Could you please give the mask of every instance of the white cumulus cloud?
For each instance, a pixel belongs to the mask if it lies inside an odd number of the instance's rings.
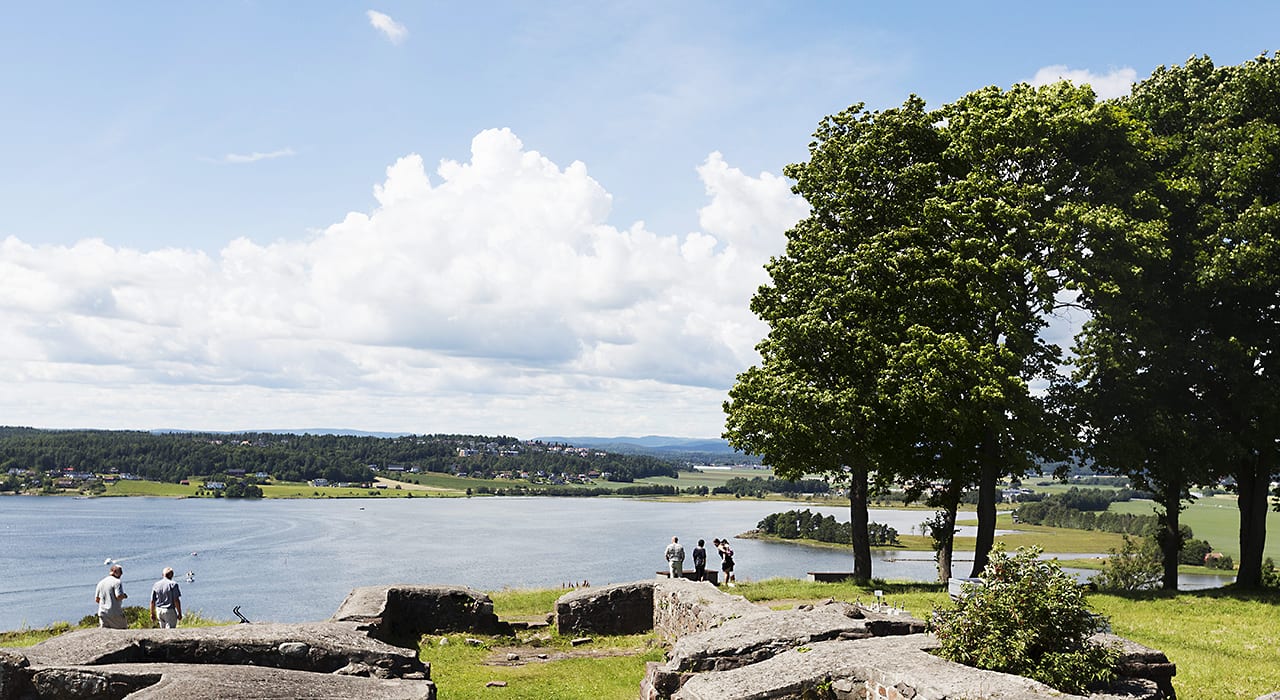
[[[354,212],[308,237],[264,243],[238,238],[215,255],[180,249],[135,251],[90,238],[71,246],[33,246],[13,237],[0,242],[0,318],[9,338],[0,347],[0,372],[10,379],[0,400],[0,425],[235,428],[316,425],[432,431],[716,435],[721,427],[720,403],[735,374],[758,359],[753,346],[767,330],[748,310],[749,299],[766,277],[762,265],[785,248],[784,232],[808,210],[777,175],[746,176],[714,152],[698,169],[709,200],[700,213],[700,231],[678,234],[651,231],[641,222],[622,228],[608,223],[613,198],[580,161],[562,167],[525,145],[506,129],[478,133],[466,162],[443,160],[430,172],[421,155],[405,155],[387,168],[370,211]]]
[[[392,43],[397,45],[403,42],[408,36],[408,30],[404,25],[397,22],[387,14],[373,10],[368,10],[366,14],[372,26],[379,31]]]
[[[1102,75],[1083,69],[1072,69],[1065,65],[1051,65],[1040,68],[1030,82],[1034,86],[1042,86],[1062,80],[1066,80],[1078,85],[1090,85],[1099,99],[1110,99],[1128,94],[1137,78],[1136,70],[1128,67],[1114,69]]]

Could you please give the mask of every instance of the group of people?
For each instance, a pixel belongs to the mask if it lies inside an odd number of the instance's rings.
[[[124,590],[122,579],[123,569],[119,564],[112,564],[108,575],[98,582],[95,591],[95,602],[98,606],[98,617],[101,628],[125,629],[128,625],[124,612],[122,602],[129,597]],[[150,619],[163,628],[176,628],[182,617],[181,592],[179,586],[173,579],[174,572],[172,568],[164,567],[161,578],[152,587],[150,607]]]
[[[669,569],[669,574],[672,579],[684,577],[683,564],[685,557],[685,551],[677,536],[673,536],[670,544],[666,547],[665,556]],[[712,543],[721,558],[721,570],[724,575],[725,583],[729,586],[735,586],[734,563],[734,553],[729,544],[728,540],[716,538]],[[706,579],[706,567],[707,553],[704,540],[700,539],[692,552],[692,556],[694,567],[694,580],[702,581]]]

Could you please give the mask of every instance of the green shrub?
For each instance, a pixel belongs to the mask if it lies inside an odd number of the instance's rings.
[[[1160,552],[1154,541],[1149,538],[1134,540],[1125,534],[1121,550],[1111,549],[1109,558],[1104,562],[1102,570],[1090,580],[1101,590],[1136,591],[1156,588],[1162,582],[1163,570]]]
[[[1231,571],[1235,569],[1233,560],[1230,555],[1223,555],[1219,557],[1209,557],[1205,559],[1204,564],[1207,568]]]
[[[1114,681],[1118,650],[1090,643],[1088,637],[1098,631],[1103,621],[1089,611],[1082,587],[1054,561],[1039,560],[1040,548],[1020,548],[1012,556],[997,544],[981,577],[985,584],[959,600],[953,610],[935,610],[932,625],[940,643],[938,655],[953,661],[980,668],[1022,675],[1071,694]]]

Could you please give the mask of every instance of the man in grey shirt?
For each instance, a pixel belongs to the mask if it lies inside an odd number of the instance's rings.
[[[95,602],[98,606],[98,617],[102,628],[124,629],[128,627],[121,602],[128,597],[123,588],[121,579],[123,572],[122,566],[112,564],[109,574],[98,583],[95,590]]]
[[[685,556],[683,546],[679,544],[678,537],[673,536],[672,541],[665,549],[665,557],[669,565],[669,575],[672,580],[683,577],[683,563]]]
[[[173,581],[174,570],[170,567],[165,567],[162,573],[162,578],[153,585],[150,609],[152,622],[158,621],[161,628],[175,628],[182,617],[181,592],[177,583]]]

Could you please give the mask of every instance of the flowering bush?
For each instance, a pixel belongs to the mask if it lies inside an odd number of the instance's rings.
[[[934,610],[932,628],[941,643],[938,655],[970,666],[1025,676],[1069,693],[1082,693],[1090,687],[1114,681],[1118,650],[1091,643],[1088,638],[1105,623],[1089,610],[1082,587],[1053,561],[1039,560],[1040,548],[1022,548],[1009,555],[1000,544],[995,547],[981,578],[984,583],[959,600],[953,610]]]

